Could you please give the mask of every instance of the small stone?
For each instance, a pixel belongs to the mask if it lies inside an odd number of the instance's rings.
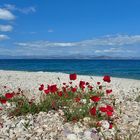
[[[109,129],[110,125],[108,121],[104,120],[102,122],[101,120],[101,125],[103,129]]]
[[[68,140],[77,140],[78,139],[76,135],[74,134],[68,134],[67,137]]]
[[[136,121],[132,122],[133,127],[134,126],[138,126],[139,122],[139,120],[134,120]]]
[[[25,140],[25,138],[17,138],[17,140]]]
[[[91,134],[93,133],[89,130],[87,130],[84,132],[84,136],[86,140],[90,140],[91,138]]]
[[[42,130],[44,129],[40,128],[35,131],[38,133],[42,133],[44,131]]]
[[[79,133],[83,130],[80,128],[76,125],[74,125],[73,131],[76,133]]]

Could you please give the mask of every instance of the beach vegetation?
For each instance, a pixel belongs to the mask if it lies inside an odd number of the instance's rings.
[[[38,88],[39,93],[40,91],[40,101],[38,102],[37,103],[35,98],[30,99],[24,95],[24,92],[20,89],[19,88],[17,92],[8,92],[4,94],[6,95],[1,96],[0,99],[1,104],[9,104],[13,107],[12,108],[8,110],[9,116],[18,116],[30,114],[35,114],[41,112],[47,112],[51,110],[59,111],[59,110],[63,111],[63,118],[64,116],[66,122],[71,122],[75,123],[79,121],[82,123],[86,123],[87,126],[92,127],[96,127],[99,132],[103,129],[110,129],[114,128],[115,124],[115,108],[116,110],[115,102],[115,98],[112,93],[113,92],[111,88],[110,87],[111,78],[107,75],[103,77],[102,81],[94,83],[90,83],[86,81],[82,80],[77,82],[77,76],[75,73],[69,75],[69,81],[70,82],[66,83],[63,82],[58,85],[56,84],[50,84],[42,83]]]

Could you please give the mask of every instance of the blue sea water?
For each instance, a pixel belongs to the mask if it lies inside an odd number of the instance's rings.
[[[115,77],[127,78],[138,79],[140,80],[140,60],[64,60],[46,59],[40,60],[42,59],[9,59],[11,60],[5,59],[6,60],[2,59],[0,61],[0,70],[9,70],[28,71],[40,71],[55,72],[74,73],[80,74],[83,75],[89,75],[98,76],[109,75]]]

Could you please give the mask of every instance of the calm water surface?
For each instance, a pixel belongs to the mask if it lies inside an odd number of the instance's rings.
[[[55,59],[51,60],[31,59],[13,59],[9,60],[5,59],[7,60],[0,60],[0,70],[9,70],[28,71],[38,71],[57,72],[72,73],[74,72],[78,74],[87,75],[94,75],[99,76],[108,75],[116,77],[129,78],[135,79],[139,79],[140,81],[140,60],[53,60]]]

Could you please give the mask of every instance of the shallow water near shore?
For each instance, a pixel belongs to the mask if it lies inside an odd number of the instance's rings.
[[[140,80],[140,60],[85,60],[61,59],[62,60],[54,59],[9,59],[11,60],[5,59],[1,59],[0,62],[0,69],[2,70],[6,70],[25,71],[40,71],[55,72],[72,73],[74,72],[78,74],[85,75],[99,76],[108,75],[115,77],[125,78],[136,79]]]

